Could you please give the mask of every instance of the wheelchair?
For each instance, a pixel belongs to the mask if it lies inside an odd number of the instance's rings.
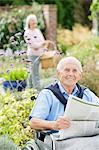
[[[99,134],[97,134],[90,136],[80,136],[72,138],[60,138],[60,134],[56,132],[59,132],[57,131],[49,130],[47,131],[40,131],[36,132],[36,134],[35,139],[27,142],[25,148],[21,149],[24,150],[68,150],[66,149],[73,150],[99,150]]]
[[[58,131],[54,130],[48,130],[44,131],[36,131],[35,135],[35,139],[33,139],[27,142],[26,145],[22,150],[56,150],[55,147],[55,136],[54,138],[55,133],[58,133]]]

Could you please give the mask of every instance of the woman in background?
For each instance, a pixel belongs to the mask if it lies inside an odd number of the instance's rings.
[[[29,73],[30,71],[29,75],[27,85],[29,88],[34,88],[39,89],[40,87],[39,71],[40,57],[43,54],[44,50],[44,45],[46,42],[43,35],[39,29],[37,27],[37,17],[33,14],[29,14],[31,15],[27,16],[26,21],[26,23],[24,35],[25,42],[27,43],[27,55],[30,62],[30,69]]]

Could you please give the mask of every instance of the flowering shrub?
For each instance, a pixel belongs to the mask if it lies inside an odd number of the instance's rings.
[[[21,32],[19,32],[14,35],[10,37],[9,44],[10,48],[14,51],[12,52],[17,51],[21,51],[24,46],[25,48],[25,43],[23,39],[23,36]]]
[[[34,100],[37,96],[37,92],[31,89],[28,89],[22,92],[17,93],[17,92],[12,93],[12,94],[8,92],[5,96],[4,96],[0,94],[0,135],[4,135],[7,134],[9,138],[13,140],[15,144],[19,145],[20,146],[24,145],[26,142],[32,138],[33,138],[33,131],[30,129],[29,124],[29,114],[35,102],[30,100],[31,96],[34,96]]]
[[[88,29],[88,27],[83,27],[82,25],[79,24],[75,24],[72,30],[68,30],[68,29],[58,29],[58,32],[57,33],[59,35],[57,36],[57,41],[58,41],[59,46],[61,47],[62,50],[62,47],[63,47],[63,53],[65,50],[64,50],[64,47],[65,47],[65,48],[67,51],[68,47],[71,47],[75,45],[76,45],[88,39],[90,37],[91,34],[91,31]],[[63,45],[65,46],[63,47]]]
[[[81,81],[81,84],[86,86],[89,87],[99,98],[99,55],[94,56],[96,57],[90,57],[86,62],[86,66],[85,64],[83,69],[84,69],[83,77]]]
[[[9,7],[8,10],[4,11],[3,9],[0,13],[0,18],[1,16],[0,24],[1,28],[0,29],[0,48],[2,48],[6,49],[11,46],[9,42],[10,37],[14,35],[19,32],[23,33],[24,31],[24,26],[26,17],[30,14],[33,13],[37,16],[38,20],[38,25],[41,30],[44,30],[45,27],[42,13],[42,6],[34,2],[33,3],[31,7],[30,6],[16,7],[18,8],[13,7]]]

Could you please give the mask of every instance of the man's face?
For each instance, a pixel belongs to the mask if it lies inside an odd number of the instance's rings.
[[[80,80],[81,76],[81,72],[79,70],[78,66],[76,64],[72,63],[66,63],[64,67],[63,67],[61,71],[58,71],[58,76],[60,80],[60,82],[63,84],[61,85],[68,86],[73,86]]]

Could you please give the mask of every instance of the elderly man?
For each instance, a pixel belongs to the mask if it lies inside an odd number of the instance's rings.
[[[82,66],[79,60],[73,57],[67,57],[62,59],[61,59],[57,66],[57,73],[59,81],[59,82],[56,83],[42,90],[39,94],[35,104],[31,112],[30,117],[30,125],[32,129],[39,129],[43,130],[47,129],[54,130],[59,130],[64,129],[70,127],[70,122],[69,118],[63,117],[64,111],[64,105],[66,108],[66,104],[68,100],[69,95],[71,94],[75,96],[79,97],[87,101],[93,102],[94,103],[98,103],[99,101],[98,97],[91,91],[87,88],[81,87],[78,83],[82,76]],[[65,102],[63,102],[60,100],[61,99]]]

